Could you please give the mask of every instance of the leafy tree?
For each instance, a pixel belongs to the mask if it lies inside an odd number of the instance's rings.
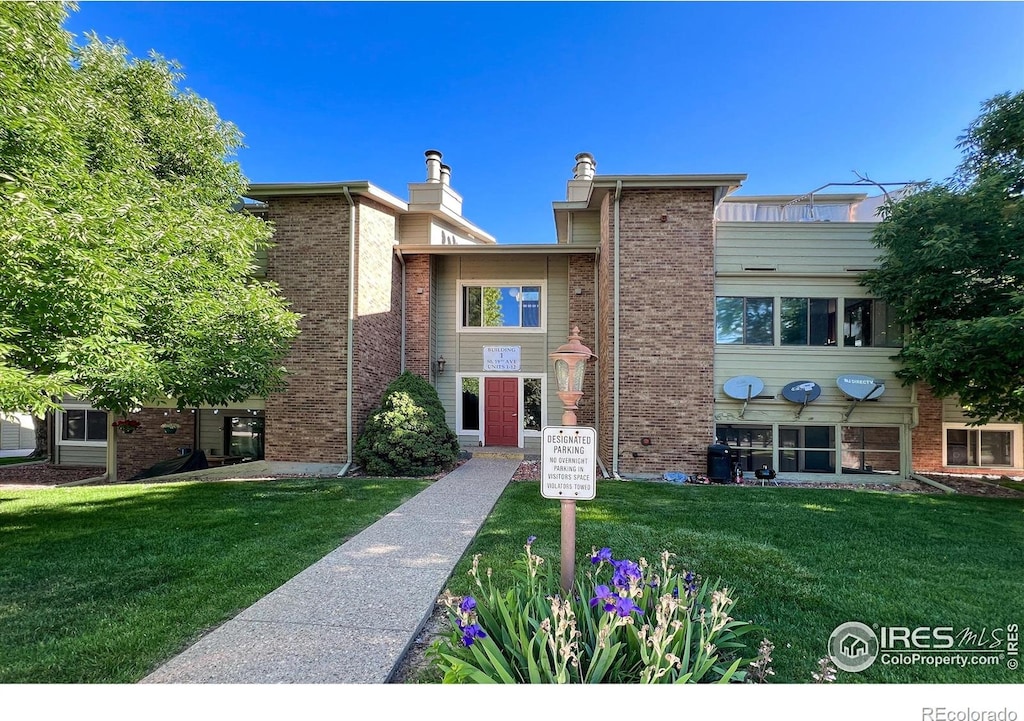
[[[996,96],[983,104],[981,114],[958,140],[965,156],[955,176],[943,183],[928,185],[921,191],[883,207],[884,218],[875,231],[874,242],[881,251],[880,268],[864,275],[863,283],[892,309],[896,319],[910,329],[898,357],[903,365],[897,375],[906,382],[925,381],[939,397],[958,396],[968,415],[979,425],[997,417],[1013,423],[1024,420],[1024,258],[1024,92]]]
[[[89,399],[96,407],[121,415],[159,399],[175,398],[180,407],[231,402],[270,392],[283,382],[282,358],[297,330],[297,319],[271,285],[251,279],[253,253],[268,244],[271,229],[260,220],[237,210],[247,184],[237,163],[229,160],[242,143],[236,127],[219,119],[211,103],[179,87],[182,77],[176,65],[155,55],[145,60],[131,58],[124,47],[90,38],[85,47],[76,47],[61,26],[67,11],[58,3],[0,3],[0,345],[0,409],[46,412],[66,393]]]
[[[354,458],[370,473],[383,476],[420,476],[432,474],[451,466],[457,459],[459,450],[456,436],[446,422],[445,412],[435,389],[422,377],[406,371],[389,384],[382,399],[381,406],[373,411],[354,449]]]

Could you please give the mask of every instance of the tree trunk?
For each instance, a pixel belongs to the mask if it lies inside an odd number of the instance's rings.
[[[44,417],[33,417],[35,436],[35,448],[31,456],[34,458],[45,458],[52,461],[49,457],[48,436],[47,428],[50,414]]]
[[[108,429],[106,464],[106,481],[112,484],[117,482],[117,440],[118,430],[112,427]]]

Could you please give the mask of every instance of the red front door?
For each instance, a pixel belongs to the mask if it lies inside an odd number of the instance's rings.
[[[519,413],[518,378],[487,377],[485,381],[484,395],[485,411],[485,425],[484,442],[485,446],[498,446],[519,447]]]

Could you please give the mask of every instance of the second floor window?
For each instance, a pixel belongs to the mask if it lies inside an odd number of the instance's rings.
[[[898,347],[902,345],[902,336],[900,326],[890,320],[888,308],[883,301],[870,299],[847,299],[844,304],[843,327],[844,345],[848,347]]]
[[[781,298],[781,345],[835,346],[837,342],[837,298]]]
[[[541,290],[540,286],[503,286],[463,285],[462,290],[462,328],[542,328]]]
[[[716,343],[724,344],[772,345],[774,341],[773,328],[773,298],[753,297],[717,297],[716,302]]]

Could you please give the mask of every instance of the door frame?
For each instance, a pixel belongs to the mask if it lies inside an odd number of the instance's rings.
[[[484,447],[485,417],[484,378],[491,377],[518,378],[519,414],[520,421],[518,439],[518,448],[525,448],[526,439],[534,437],[541,438],[543,426],[547,425],[548,403],[548,376],[546,372],[512,372],[500,373],[479,371],[481,372],[464,372],[456,373],[455,378],[454,400],[457,436],[476,436],[478,446]],[[522,419],[524,415],[524,382],[525,378],[541,378],[541,430],[525,430],[522,425]],[[461,395],[463,378],[479,378],[481,395],[478,412],[478,430],[465,430],[462,415],[462,399]]]

